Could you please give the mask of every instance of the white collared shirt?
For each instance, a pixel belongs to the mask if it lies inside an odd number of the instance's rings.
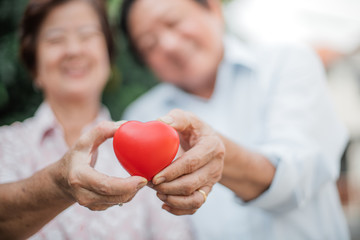
[[[349,239],[348,230],[339,199],[335,182],[339,173],[340,159],[348,138],[346,131],[335,115],[327,90],[325,75],[320,62],[314,53],[307,48],[302,46],[246,45],[233,37],[227,35],[224,39],[225,53],[219,69],[214,92],[210,99],[206,100],[185,92],[180,89],[165,83],[159,84],[137,100],[127,109],[123,118],[144,121],[154,120],[173,109],[178,108],[193,112],[215,129],[238,144],[263,154],[269,159],[276,168],[276,172],[270,188],[257,198],[249,202],[243,202],[232,191],[220,184],[215,185],[206,202],[190,219],[196,229],[197,237],[202,240],[217,239],[291,240],[304,239]]]

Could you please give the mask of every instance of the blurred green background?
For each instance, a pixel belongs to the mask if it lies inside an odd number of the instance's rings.
[[[39,105],[43,100],[41,92],[34,88],[30,76],[25,69],[19,59],[18,48],[19,44],[18,37],[19,36],[18,27],[25,7],[28,0],[1,0],[0,3],[0,98],[0,125],[10,124],[16,121],[21,121],[33,115]],[[136,64],[127,50],[126,42],[120,36],[117,29],[121,0],[108,0],[109,17],[111,22],[114,27],[114,35],[118,53],[112,71],[112,75],[104,92],[103,97],[103,102],[110,110],[112,116],[115,120],[120,119],[122,112],[129,103],[148,89],[156,84],[156,80],[150,72]]]
[[[18,49],[19,43],[18,38],[19,34],[18,29],[20,21],[28,0],[1,0],[0,3],[0,102],[0,125],[10,124],[16,121],[21,121],[33,115],[39,105],[43,100],[41,92],[34,88],[30,76],[25,69],[19,59],[18,54]],[[112,69],[112,75],[106,88],[103,95],[103,102],[109,109],[114,120],[120,119],[122,113],[127,105],[144,92],[156,84],[156,79],[149,71],[137,65],[127,49],[126,41],[122,39],[117,30],[119,21],[119,11],[122,0],[107,0],[109,17],[111,23],[114,29],[114,35],[117,46],[117,55],[115,63]],[[221,2],[228,2],[231,0],[224,0]]]

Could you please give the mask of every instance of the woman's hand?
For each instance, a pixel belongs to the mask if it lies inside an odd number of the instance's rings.
[[[97,148],[107,139],[113,137],[116,130],[123,122],[103,122],[87,133],[80,137],[75,146],[66,153],[62,159],[35,173],[31,177],[16,182],[0,184],[0,235],[5,239],[24,239],[29,237],[38,231],[46,224],[64,210],[76,202],[92,210],[103,210],[111,206],[121,203],[127,202],[132,199],[139,189],[143,187],[147,182],[145,178],[139,177],[130,177],[125,179],[107,176],[93,169],[96,159]]]
[[[157,192],[157,196],[164,202],[163,208],[173,214],[180,215],[193,214],[200,208],[205,201],[214,184],[218,182],[222,175],[224,161],[225,149],[221,139],[212,128],[200,120],[191,113],[176,109],[171,111],[169,114],[159,119],[173,127],[179,132],[181,147],[185,152],[180,156],[170,165],[154,177],[152,181],[153,187]]]
[[[148,181],[144,178],[135,176],[124,179],[122,178],[111,177],[104,174],[100,173],[93,168],[95,164],[97,156],[97,148],[107,139],[113,137],[114,133],[123,122],[102,122],[89,132],[80,137],[80,138],[73,148],[68,152],[58,164],[60,168],[56,177],[56,181],[65,194],[71,199],[92,210],[104,210],[111,206],[128,202],[134,197],[138,190],[145,186]]]

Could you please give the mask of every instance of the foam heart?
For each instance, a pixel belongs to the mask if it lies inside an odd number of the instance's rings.
[[[114,136],[113,141],[113,146],[115,154],[121,164],[131,175],[142,176],[146,178],[149,181],[159,172],[171,163],[175,157],[179,146],[179,136],[175,129],[159,121],[153,121],[145,123],[134,121],[128,121],[119,127]]]

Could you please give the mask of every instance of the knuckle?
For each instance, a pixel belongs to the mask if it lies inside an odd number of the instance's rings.
[[[108,127],[108,122],[106,121],[102,121],[96,126],[96,130],[101,132],[102,130],[106,129],[107,125]]]
[[[120,202],[125,203],[132,201],[131,200],[133,199],[134,195],[130,195],[129,197],[129,195],[123,198],[125,199]]]
[[[193,184],[193,185],[200,186],[207,182],[208,180],[208,176],[206,175],[201,174],[197,174],[196,178],[197,177],[196,183],[195,181]]]
[[[77,189],[81,187],[81,182],[77,176],[78,175],[71,173],[73,174],[70,174],[68,178],[68,182],[69,186],[73,189]]]
[[[214,174],[214,178],[217,183],[222,177],[222,171],[218,171],[218,172]]]
[[[182,214],[178,212],[170,211],[173,215],[179,216],[183,215]]]
[[[194,189],[192,185],[188,184],[187,184],[183,186],[182,189],[182,194],[187,196],[191,195],[194,191]]]
[[[88,206],[87,208],[93,211],[96,211],[98,209],[94,206]]]
[[[191,208],[195,209],[199,209],[202,205],[203,203],[203,199],[197,197],[192,203],[191,206]]]
[[[132,194],[123,194],[121,195],[120,195],[118,199],[119,199],[119,202],[124,203],[126,203],[132,200],[132,198],[136,195]]]
[[[185,172],[186,170],[186,173],[191,173],[195,171],[198,167],[200,160],[199,158],[194,158],[190,159],[186,165],[185,169],[186,168]]]
[[[183,114],[184,112],[184,111],[178,108],[176,108],[172,110],[168,113],[171,115]]]
[[[98,187],[98,192],[103,195],[108,195],[110,191],[110,189],[108,185],[107,185],[105,180],[104,180],[101,182],[100,183]]]
[[[75,145],[75,149],[79,150],[84,149],[86,148],[88,144],[87,145],[87,141],[83,138],[85,137],[80,137],[76,143]]]
[[[100,122],[94,129],[96,137],[97,136],[103,137],[104,134],[103,134],[106,130],[109,123],[107,121],[104,121]]]
[[[93,211],[103,211],[107,209],[108,207],[107,206],[99,205],[91,205],[93,206],[88,206],[89,209]]]
[[[132,184],[123,184],[122,187],[122,192],[124,192],[124,194],[133,194],[137,192],[137,188],[136,185]]]
[[[196,213],[197,209],[193,210],[192,210],[186,215],[192,215]]]
[[[159,193],[164,194],[166,193],[166,187],[165,189],[164,184],[159,184],[161,185],[154,186],[154,188],[153,189]]]
[[[91,205],[91,201],[88,200],[90,199],[79,197],[77,200],[78,204],[82,206],[88,207],[88,209]]]
[[[217,146],[217,152],[216,157],[222,160],[225,158],[225,147],[223,143],[222,143],[220,139],[219,140]]]
[[[214,168],[213,171],[210,172],[209,177],[209,182],[214,182],[214,183],[219,181],[221,179],[222,175],[222,167],[220,168]]]

